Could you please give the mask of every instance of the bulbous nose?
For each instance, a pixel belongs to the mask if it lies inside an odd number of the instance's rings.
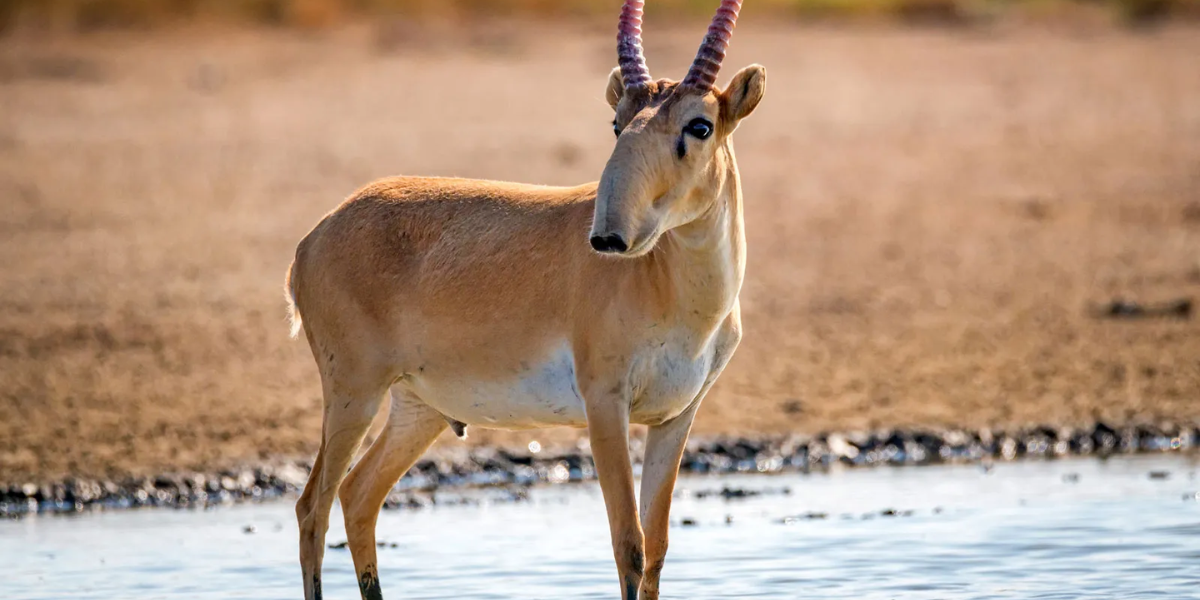
[[[612,234],[604,236],[598,235],[590,237],[590,243],[594,250],[603,253],[624,253],[628,248],[626,242],[617,234]]]

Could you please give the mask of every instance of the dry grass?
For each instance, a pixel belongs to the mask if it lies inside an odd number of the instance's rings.
[[[1200,285],[1200,38],[1192,28],[1141,35],[1101,28],[1070,37],[1008,28],[983,34],[907,30],[822,30],[769,24],[747,17],[728,63],[764,62],[771,70],[767,100],[737,134],[747,196],[750,264],[743,302],[747,339],[698,418],[699,433],[839,429],[910,424],[1005,424],[1200,416],[1200,328],[1195,320],[1118,322],[1091,318],[1087,305],[1119,296],[1150,301],[1198,295]],[[0,48],[0,480],[197,467],[314,450],[319,430],[319,388],[306,346],[287,339],[281,283],[295,243],[319,217],[360,184],[396,173],[455,175],[566,184],[597,178],[612,143],[602,89],[613,55],[609,30],[542,26],[439,30],[353,27],[314,36],[277,32],[94,37],[53,41],[18,38]],[[661,76],[682,74],[700,35],[696,30],[672,31],[658,23],[647,41],[651,67]],[[532,435],[471,432],[473,441],[519,441]]]

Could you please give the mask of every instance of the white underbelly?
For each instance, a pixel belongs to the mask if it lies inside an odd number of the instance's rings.
[[[404,385],[419,399],[448,417],[466,424],[487,428],[526,429],[562,426],[587,427],[584,401],[578,387],[574,356],[565,340],[541,358],[512,359],[512,366],[499,370],[501,374],[484,377],[470,375],[468,370],[446,364],[405,377]],[[698,355],[692,355],[669,344],[663,344],[639,358],[633,381],[613,382],[637,391],[631,403],[631,422],[650,425],[664,422],[679,414],[693,402],[701,390],[711,368],[713,347],[704,347]]]
[[[523,429],[562,426],[585,427],[586,421],[583,400],[577,388],[574,357],[567,345],[563,344],[541,360],[521,360],[511,373],[487,378],[475,378],[452,372],[414,376],[406,383],[412,392],[424,402],[448,417],[470,425],[504,429]]]

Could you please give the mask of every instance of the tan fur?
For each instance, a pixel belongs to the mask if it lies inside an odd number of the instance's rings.
[[[307,599],[317,596],[324,533],[332,500],[340,488],[355,565],[361,581],[377,581],[373,533],[376,515],[389,489],[448,424],[517,428],[563,425],[587,427],[609,516],[623,598],[656,598],[666,539],[671,491],[695,409],[730,357],[741,336],[738,297],[746,264],[741,192],[730,134],[761,99],[766,72],[757,65],[737,74],[727,91],[702,93],[659,80],[642,93],[626,96],[616,71],[607,91],[622,132],[600,182],[567,188],[459,179],[401,177],[372,182],[328,215],[301,241],[287,279],[295,326],[305,332],[320,372],[326,399],[322,448],[297,509]],[[632,422],[651,425],[639,515],[628,457],[628,426]],[[394,398],[386,429],[342,485],[342,477],[389,387]],[[600,255],[589,246],[589,236],[617,233],[630,241],[628,251],[620,257]],[[716,130],[706,141],[682,136],[681,129],[697,116],[710,119]],[[681,138],[687,154],[677,156]]]

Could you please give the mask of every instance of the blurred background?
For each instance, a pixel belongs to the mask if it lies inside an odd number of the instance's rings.
[[[445,175],[567,185],[597,179],[613,144],[603,86],[615,60],[616,0],[0,0],[0,483],[210,469],[285,456],[312,456],[320,434],[319,380],[305,343],[288,339],[282,281],[296,244],[316,221],[362,184],[395,174]],[[1200,7],[1196,0],[747,0],[720,84],[746,63],[763,63],[771,73],[766,100],[735,135],[746,196],[749,266],[742,300],[746,340],[699,414],[696,433],[744,435],[908,427],[1014,427],[1195,421],[1200,415],[1200,335],[1191,302],[1200,290]],[[716,2],[649,1],[644,39],[654,76],[682,77]],[[472,430],[470,444],[571,443],[579,432],[504,433]]]

